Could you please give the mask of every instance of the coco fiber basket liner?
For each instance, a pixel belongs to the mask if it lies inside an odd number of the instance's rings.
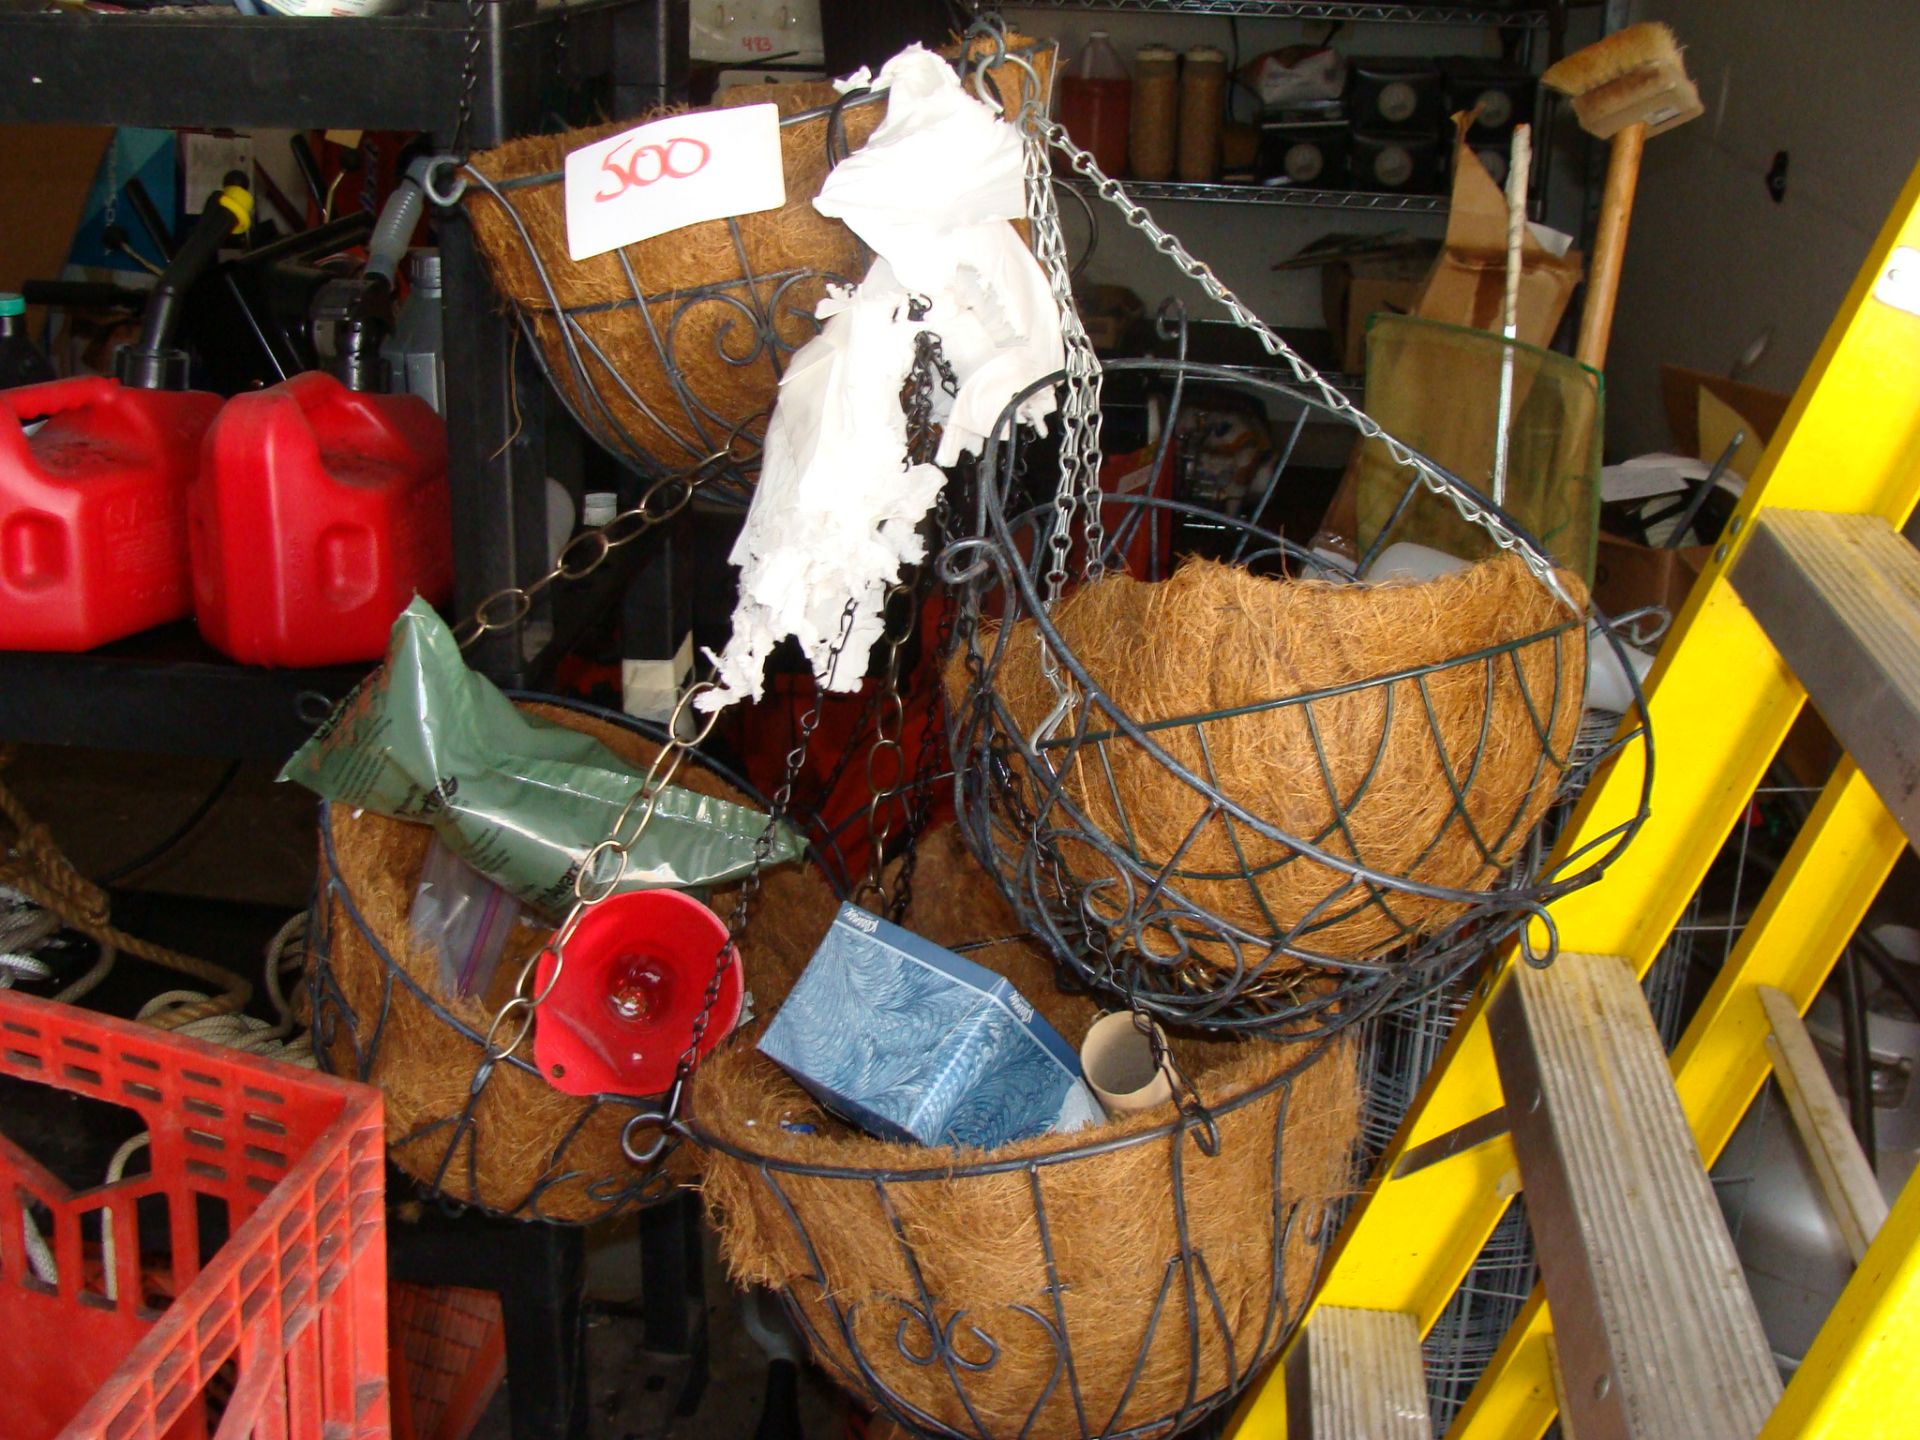
[[[1480,891],[1504,876],[1558,792],[1582,709],[1586,665],[1585,628],[1511,556],[1427,582],[1368,586],[1261,578],[1240,567],[1194,559],[1159,584],[1116,574],[1075,590],[1053,615],[1060,636],[1094,681],[1180,767],[1235,798],[1265,826],[1241,826],[1151,753],[1094,713],[1086,736],[1042,743],[1071,757],[1066,793],[1084,818],[1148,869],[1163,870],[1185,898],[1246,932],[1286,934],[1333,958],[1365,959],[1448,924],[1470,903],[1415,890]],[[1034,734],[1057,703],[1030,619],[1015,627],[995,685],[1019,731]],[[1355,886],[1352,877],[1272,837],[1275,832],[1304,837],[1329,851],[1410,883],[1401,893]],[[1091,885],[1103,875],[1095,847],[1075,844],[1065,853],[1078,878]],[[1226,947],[1201,945],[1190,951],[1198,966],[1233,967]],[[1151,954],[1177,953],[1150,925],[1136,939]],[[1267,972],[1277,982],[1307,962],[1283,954]],[[1091,907],[1111,921],[1118,907],[1097,891]]]
[[[1550,902],[1597,879],[1645,820],[1652,752],[1644,698],[1602,751],[1575,759],[1591,632],[1601,637],[1609,670],[1630,676],[1619,634],[1589,609],[1584,587],[1472,487],[1401,445],[1408,497],[1439,495],[1484,533],[1490,558],[1428,580],[1356,583],[1379,551],[1349,561],[1290,541],[1263,515],[1295,483],[1286,471],[1308,421],[1337,424],[1397,446],[1295,356],[1303,382],[1180,360],[1111,361],[1104,368],[1172,389],[1163,437],[1179,433],[1182,391],[1202,382],[1296,416],[1237,513],[1142,493],[1103,493],[1099,531],[1084,519],[1085,493],[1049,490],[1051,460],[1015,430],[1016,395],[983,448],[964,531],[949,535],[937,572],[957,592],[956,649],[946,671],[956,814],[969,848],[994,877],[1028,931],[1085,984],[1171,1023],[1312,1038],[1414,1000],[1521,936],[1541,964],[1556,950]],[[1641,805],[1577,850],[1547,855],[1535,832],[1557,798],[1637,748]],[[1165,579],[1158,555],[1186,556]]]
[[[321,816],[321,885],[309,934],[314,1050],[323,1068],[382,1087],[389,1157],[401,1170],[449,1199],[513,1218],[583,1222],[662,1198],[692,1173],[685,1150],[671,1152],[664,1168],[640,1171],[622,1153],[624,1123],[653,1102],[629,1096],[573,1097],[550,1087],[530,1062],[531,1044],[483,1071],[487,1035],[500,997],[445,998],[434,982],[436,961],[409,944],[407,915],[433,833],[430,827],[324,805]],[[739,943],[750,991],[763,965],[782,976],[803,963],[810,949],[792,949],[818,915],[822,931],[838,903],[829,886],[811,866],[791,865],[766,871]],[[523,703],[525,711],[590,734],[644,773],[659,745],[624,717],[550,704]],[[676,783],[739,803],[765,805],[692,755]],[[518,953],[504,955],[497,975],[508,986],[522,959],[547,938],[547,931],[524,926]],[[710,903],[723,915],[730,914],[737,890],[716,890]]]
[[[520,319],[549,379],[581,425],[604,447],[648,475],[685,474],[740,491],[752,482],[768,417],[789,356],[819,330],[813,312],[830,284],[850,285],[862,279],[870,256],[846,225],[818,214],[811,203],[832,165],[863,143],[885,115],[885,92],[858,91],[844,98],[828,83],[741,87],[721,94],[714,108],[773,102],[780,111],[786,203],[778,209],[704,222],[575,263],[568,256],[563,165],[568,152],[633,127],[634,120],[515,141],[473,157],[459,170],[466,212],[496,288]],[[986,76],[1001,103],[1016,111],[1036,78],[1043,91],[1051,75],[1054,48],[1048,43],[1009,38],[1025,64],[997,63]]]
[[[817,1359],[843,1386],[918,1434],[979,1440],[1170,1436],[1223,1404],[1288,1337],[1317,1275],[1329,1204],[1347,1192],[1360,1114],[1353,1048],[1343,1037],[1308,1046],[1174,1037],[1172,1047],[1212,1118],[1206,1123],[1169,1105],[1092,1131],[1033,1139],[984,1153],[886,1143],[853,1131],[825,1113],[797,1083],[753,1048],[759,1024],[710,1057],[693,1082],[689,1126],[705,1152],[703,1190],[733,1278],[778,1289]],[[1011,979],[1072,1044],[1099,1013],[1092,1000],[1058,991],[1051,962],[1009,931],[1017,922],[950,829],[926,838],[907,924],[941,943],[999,940],[969,953]],[[770,1014],[799,971],[755,980]]]

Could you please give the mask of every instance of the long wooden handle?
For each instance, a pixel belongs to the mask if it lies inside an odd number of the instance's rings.
[[[1646,132],[1644,123],[1635,123],[1620,130],[1613,138],[1593,251],[1590,261],[1587,290],[1575,358],[1596,369],[1604,369]]]

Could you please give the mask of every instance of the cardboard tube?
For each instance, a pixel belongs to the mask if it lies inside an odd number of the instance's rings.
[[[1135,1024],[1133,1012],[1116,1012],[1100,1016],[1089,1030],[1080,1050],[1084,1078],[1112,1119],[1131,1114],[1171,1101],[1174,1092],[1167,1069],[1154,1066],[1152,1041]],[[1164,1048],[1165,1037],[1156,1024],[1152,1026]]]

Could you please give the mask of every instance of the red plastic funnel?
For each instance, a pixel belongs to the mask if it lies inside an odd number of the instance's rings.
[[[565,965],[550,992],[555,960],[550,952],[541,957],[535,993],[547,996],[536,1013],[534,1060],[549,1083],[566,1094],[658,1095],[670,1088],[680,1056],[684,1055],[727,935],[727,927],[710,908],[677,891],[657,890],[622,893],[589,908],[565,946]],[[699,1049],[704,1057],[738,1022],[744,993],[739,952],[728,946],[720,988]]]

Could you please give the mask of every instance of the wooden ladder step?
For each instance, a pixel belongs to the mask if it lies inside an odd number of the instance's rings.
[[[1311,1314],[1301,1343],[1289,1352],[1286,1375],[1288,1440],[1432,1440],[1419,1332],[1411,1316],[1394,1312],[1321,1306]]]
[[[1780,989],[1763,985],[1756,988],[1772,1032],[1764,1040],[1780,1087],[1823,1194],[1857,1264],[1862,1259],[1890,1210],[1845,1110],[1792,1000]]]
[[[1837,738],[1859,766],[1912,842],[1920,833],[1920,555],[1884,517],[1769,508],[1756,514],[1753,531],[1729,572],[1734,587]]]
[[[1563,953],[1548,970],[1519,964],[1490,1007],[1491,1034],[1566,1387],[1566,1411],[1580,1440],[1753,1440],[1779,1397],[1780,1381],[1738,1260],[1673,1084],[1664,1052],[1631,967],[1616,957]]]

